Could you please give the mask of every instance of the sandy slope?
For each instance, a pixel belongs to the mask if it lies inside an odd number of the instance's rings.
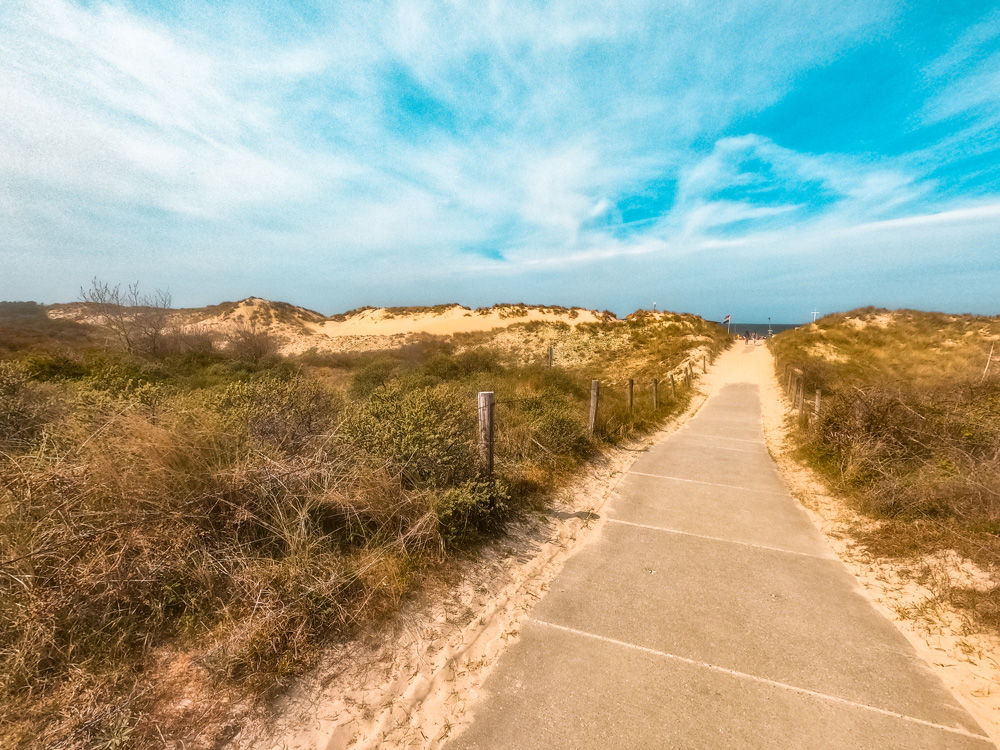
[[[383,308],[363,310],[342,320],[331,319],[308,326],[315,332],[331,337],[380,335],[387,336],[421,333],[436,335],[450,335],[469,332],[483,332],[506,327],[512,324],[537,321],[553,323],[561,322],[573,325],[586,322],[597,322],[603,318],[593,311],[581,309],[565,311],[543,308],[519,308],[504,306],[481,310],[472,310],[456,305],[441,311],[416,312],[399,315]]]

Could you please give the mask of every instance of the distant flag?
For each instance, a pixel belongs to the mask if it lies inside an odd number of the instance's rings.
[[[731,320],[731,315],[726,315],[723,321],[724,324],[729,324]]]

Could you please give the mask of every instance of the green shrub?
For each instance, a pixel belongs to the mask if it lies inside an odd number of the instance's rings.
[[[351,389],[351,395],[358,398],[365,398],[384,385],[391,379],[399,366],[398,360],[387,357],[379,357],[360,366],[353,375]]]
[[[372,455],[385,460],[392,471],[400,473],[410,486],[443,487],[459,483],[475,475],[476,460],[474,438],[476,412],[469,407],[473,397],[458,388],[445,386],[413,388],[409,381],[395,381],[373,394],[345,424],[345,435],[356,445]]]
[[[83,362],[78,359],[52,353],[42,352],[22,357],[20,361],[26,372],[32,379],[42,381],[72,380],[81,378],[87,375],[89,370]]]
[[[428,361],[423,370],[431,376],[446,380],[456,380],[486,373],[497,373],[503,370],[498,352],[485,349],[477,348],[453,355],[439,355]]]
[[[511,500],[507,486],[499,478],[470,480],[441,492],[434,501],[434,509],[438,517],[440,534],[448,547],[455,547],[474,543],[486,537],[502,533],[512,513]]]
[[[559,405],[544,410],[539,417],[535,431],[537,441],[548,450],[555,454],[570,456],[577,459],[583,459],[593,451],[593,445],[582,417],[566,406]]]
[[[253,442],[292,452],[300,451],[310,439],[333,430],[339,410],[338,400],[318,382],[302,377],[285,378],[264,374],[225,386],[217,405],[223,415],[226,428],[236,435],[247,435]]]

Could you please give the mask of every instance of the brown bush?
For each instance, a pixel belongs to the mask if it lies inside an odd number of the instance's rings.
[[[254,322],[240,322],[231,329],[226,336],[226,352],[237,359],[258,363],[277,354],[279,347],[279,342],[272,333],[265,328],[259,327]]]

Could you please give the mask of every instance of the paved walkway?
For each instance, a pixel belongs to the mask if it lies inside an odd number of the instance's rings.
[[[622,482],[594,538],[571,557],[522,627],[519,640],[505,653],[485,685],[470,726],[448,748],[568,750],[616,748],[939,749],[987,750],[993,745],[902,636],[867,600],[784,486],[764,445],[757,385],[736,379],[720,388],[686,425],[642,455]],[[750,354],[738,347],[723,356],[729,361]]]

